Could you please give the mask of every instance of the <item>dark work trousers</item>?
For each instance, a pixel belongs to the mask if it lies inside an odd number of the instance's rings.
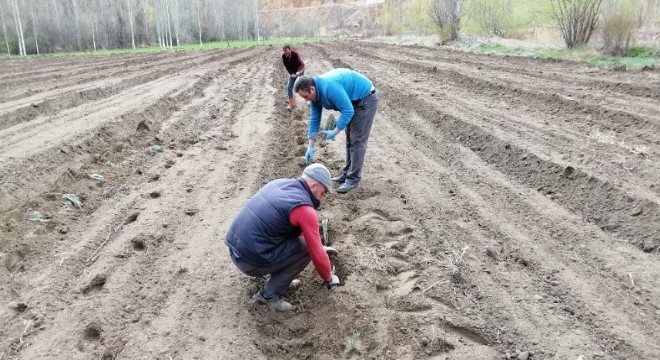
[[[232,260],[240,271],[250,276],[261,276],[270,274],[270,278],[265,284],[261,291],[262,296],[267,299],[271,298],[276,295],[281,296],[285,293],[291,283],[306,267],[311,262],[307,249],[303,248],[301,252],[294,254],[287,258],[279,262],[273,264],[261,266],[256,266],[243,261],[240,257],[236,257],[232,252],[231,256]],[[299,241],[298,239],[290,241]]]
[[[297,81],[298,76],[291,77],[289,74],[287,82],[287,94],[289,99],[293,99],[294,98],[293,89],[296,79]],[[304,76],[305,74],[305,72],[304,69],[300,76]]]
[[[377,110],[379,99],[378,93],[374,93],[359,101],[354,104],[354,115],[345,130],[346,138],[346,163],[341,175],[349,185],[357,185],[361,179],[361,174],[366,152],[369,137],[375,115]]]

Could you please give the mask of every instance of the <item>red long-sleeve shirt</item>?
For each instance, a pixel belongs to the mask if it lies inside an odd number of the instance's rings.
[[[316,212],[312,206],[303,205],[297,207],[290,212],[290,221],[292,225],[299,226],[302,230],[303,237],[312,262],[321,278],[325,281],[330,281],[332,278],[332,272],[330,260],[322,244],[319,233],[318,222],[318,218]]]

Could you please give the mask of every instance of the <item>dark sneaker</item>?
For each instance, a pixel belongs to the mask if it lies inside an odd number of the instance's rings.
[[[339,193],[346,193],[352,190],[358,186],[358,184],[351,184],[347,182],[344,182],[336,191]]]
[[[291,304],[283,300],[277,295],[272,298],[268,299],[264,298],[261,294],[261,292],[256,292],[252,297],[253,301],[260,304],[267,305],[270,310],[280,312],[286,312],[290,311],[295,310],[295,307]]]
[[[344,183],[346,179],[343,175],[339,175],[341,176],[332,177],[331,179],[333,182]]]

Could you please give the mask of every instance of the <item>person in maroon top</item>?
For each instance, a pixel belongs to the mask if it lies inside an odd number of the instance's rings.
[[[288,101],[287,109],[292,109],[295,105],[295,101],[294,97],[293,88],[295,81],[299,76],[304,75],[304,71],[305,67],[302,57],[297,51],[291,49],[291,45],[285,45],[283,48],[283,52],[282,57],[284,65],[286,69],[289,74],[287,85],[287,89]]]

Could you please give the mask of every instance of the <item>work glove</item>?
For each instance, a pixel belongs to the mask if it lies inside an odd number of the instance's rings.
[[[335,131],[336,130],[326,130],[322,133],[324,133],[324,139],[329,140],[333,140],[337,134]]]
[[[327,282],[326,283],[328,287],[329,290],[333,290],[334,289],[338,286],[340,285],[340,280],[338,276],[333,274],[331,280]]]
[[[305,154],[305,162],[306,164],[310,164],[312,161],[314,152],[314,148],[313,145],[308,145],[307,150]]]

